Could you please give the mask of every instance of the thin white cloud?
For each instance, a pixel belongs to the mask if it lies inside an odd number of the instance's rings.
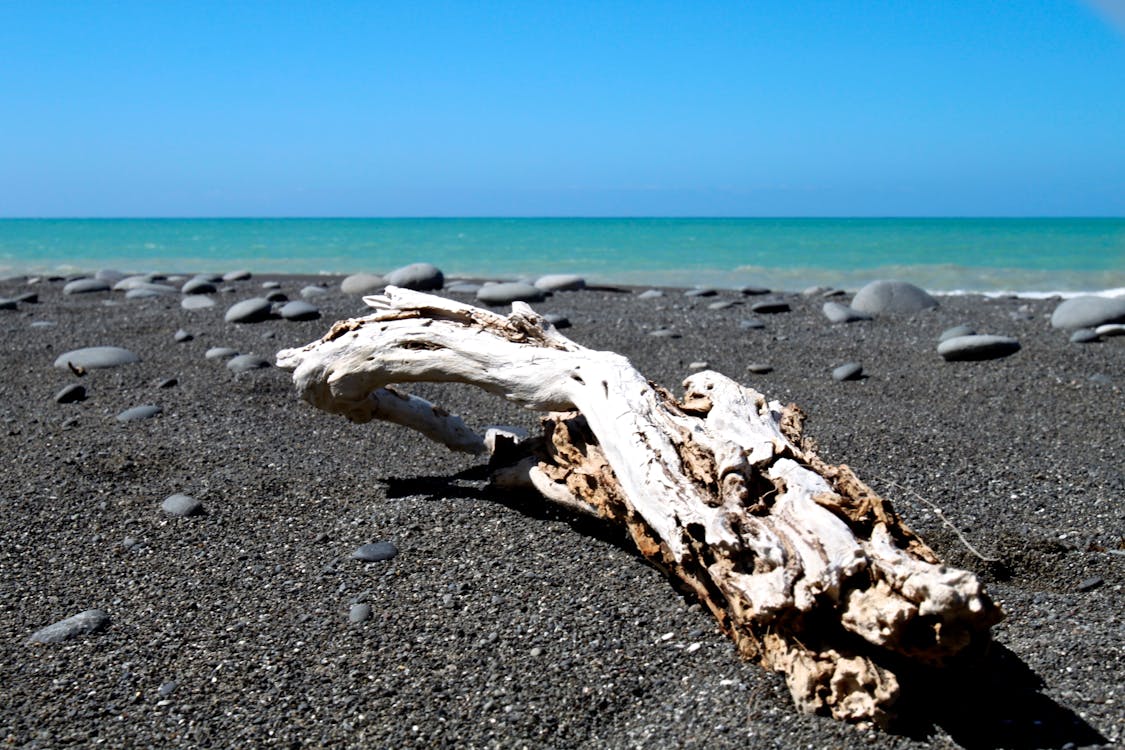
[[[1082,3],[1091,9],[1125,39],[1125,0],[1082,0]]]

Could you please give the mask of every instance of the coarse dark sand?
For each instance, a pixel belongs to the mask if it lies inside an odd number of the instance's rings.
[[[211,309],[183,310],[177,296],[127,300],[119,291],[63,296],[63,281],[0,281],[0,298],[37,291],[40,301],[0,311],[0,743],[15,747],[654,747],[1077,747],[1117,743],[1125,738],[1122,574],[1125,550],[1125,337],[1078,345],[1048,323],[1057,301],[948,296],[927,312],[832,326],[820,311],[824,299],[785,294],[792,311],[765,316],[760,330],[739,326],[752,313],[736,292],[719,292],[729,308],[673,291],[641,300],[635,290],[558,293],[534,307],[570,318],[567,336],[588,347],[619,351],[652,380],[674,389],[698,362],[804,410],[824,458],[853,466],[949,564],[977,571],[1006,612],[991,657],[968,674],[920,679],[905,721],[891,732],[797,713],[780,675],[741,661],[707,614],[631,551],[619,534],[546,506],[489,492],[474,459],[447,451],[395,425],[353,425],[298,401],[287,374],[274,367],[237,373],[203,354],[215,346],[264,357],[320,337],[335,320],[367,313],[360,299],[339,292],[339,278],[269,276],[234,282]],[[227,324],[223,313],[236,301],[262,295],[267,277],[292,299],[310,282],[329,283],[318,320]],[[535,426],[536,417],[468,387],[413,388],[471,423]],[[944,362],[935,350],[941,331],[958,324],[1020,340],[1017,354],[984,362]],[[121,346],[139,355],[141,362],[78,374],[51,366],[59,353],[88,346]],[[108,612],[109,627],[59,644],[27,644],[39,628],[92,608]],[[161,511],[163,499],[178,492],[200,500],[203,514],[179,519]],[[361,544],[392,541],[398,556],[375,563],[352,559]],[[153,418],[121,424],[114,416],[145,403],[162,407]],[[831,370],[849,361],[863,364],[863,379],[837,383]],[[53,397],[70,382],[86,386],[86,400],[57,404]],[[772,365],[766,375],[747,372],[749,363]]]

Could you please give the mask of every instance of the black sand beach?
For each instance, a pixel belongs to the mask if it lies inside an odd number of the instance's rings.
[[[698,362],[803,410],[824,458],[854,467],[948,563],[977,572],[1005,611],[991,659],[950,684],[933,683],[892,732],[797,713],[781,676],[740,660],[708,616],[611,532],[536,501],[524,502],[486,490],[474,459],[447,451],[397,426],[351,424],[298,401],[287,373],[272,367],[237,373],[204,353],[218,346],[264,357],[318,338],[338,319],[367,314],[360,298],[339,292],[340,278],[256,276],[227,284],[210,309],[184,310],[179,294],[127,300],[120,291],[63,295],[63,281],[0,281],[0,297],[39,296],[0,313],[0,453],[0,740],[12,747],[652,747],[1102,747],[1125,739],[1122,583],[1125,548],[1125,336],[1077,345],[1047,320],[1059,301],[944,296],[935,310],[833,326],[821,312],[824,297],[786,294],[790,312],[751,314],[756,298],[725,290],[713,297],[687,297],[677,289],[643,300],[637,290],[558,292],[534,308],[570,318],[566,336],[588,347],[618,351],[654,381],[674,389]],[[268,280],[293,300],[308,283],[326,284],[318,321],[223,322],[230,304],[265,293]],[[536,417],[472,389],[429,386],[412,389],[463,416],[470,425],[535,424]],[[958,324],[1019,339],[1018,353],[988,362],[945,362],[935,351],[941,332]],[[141,361],[79,375],[52,365],[63,352],[89,346],[124,346]],[[38,629],[92,608],[109,614],[105,629],[60,643],[28,644]],[[201,501],[201,515],[170,518],[160,504],[177,492]],[[360,544],[393,541],[398,556],[378,563],[351,559]],[[118,413],[148,403],[162,408],[154,418],[120,423]],[[833,368],[861,361],[865,378],[837,383]],[[86,400],[57,404],[55,395],[72,383],[86,387]],[[751,362],[773,366],[765,375],[748,372]]]

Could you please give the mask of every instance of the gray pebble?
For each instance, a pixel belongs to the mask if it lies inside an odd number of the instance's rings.
[[[1101,338],[1095,329],[1088,328],[1082,328],[1074,331],[1069,337],[1069,342],[1074,343],[1082,344],[1089,343],[1100,342]]]
[[[721,310],[730,308],[737,305],[742,304],[737,300],[722,300],[720,301],[714,302],[707,305],[708,310]]]
[[[266,294],[265,298],[272,303],[285,303],[289,301],[288,297],[284,292],[275,289]]]
[[[1101,324],[1094,330],[1100,337],[1113,337],[1125,335],[1125,324]]]
[[[660,298],[664,296],[664,291],[657,289],[650,289],[642,292],[638,295],[638,299],[649,299]]]
[[[310,299],[327,296],[329,294],[329,290],[324,287],[316,285],[310,285],[303,287],[300,291],[301,298]]]
[[[866,285],[857,292],[850,306],[858,311],[875,315],[885,313],[915,313],[938,306],[938,302],[923,289],[907,282],[884,280],[877,280]]]
[[[101,292],[107,292],[111,290],[111,284],[107,281],[94,278],[84,278],[72,281],[66,284],[63,288],[63,294],[68,295]]]
[[[209,278],[197,276],[189,280],[182,285],[180,289],[181,293],[185,295],[212,294],[217,292],[217,287]]]
[[[226,322],[243,324],[260,322],[269,318],[272,312],[272,306],[269,300],[259,297],[255,297],[237,303],[229,307],[224,317]]]
[[[753,374],[767,374],[773,371],[774,368],[770,365],[765,363],[751,363],[746,366],[747,371]]]
[[[471,282],[457,282],[446,286],[443,290],[447,293],[457,294],[474,295],[482,288],[482,284]]]
[[[394,270],[385,276],[388,285],[420,291],[427,291],[440,290],[444,284],[444,276],[441,270],[429,263],[414,263]]]
[[[863,374],[863,368],[861,364],[857,362],[848,362],[833,369],[832,374],[833,379],[840,382],[856,380],[861,378]]]
[[[91,609],[49,625],[35,632],[29,639],[28,643],[57,643],[67,641],[82,635],[97,633],[105,629],[110,624],[110,619],[107,613],[100,609]]]
[[[1125,323],[1125,297],[1080,296],[1065,300],[1052,312],[1051,321],[1052,327],[1065,329],[1092,328],[1108,323]]]
[[[353,559],[359,560],[365,562],[372,562],[389,560],[395,557],[399,553],[393,542],[387,541],[367,543],[357,548],[352,555]]]
[[[738,291],[745,296],[759,296],[769,294],[772,292],[769,288],[751,285],[739,287]]]
[[[699,287],[690,289],[684,292],[684,296],[689,297],[708,297],[717,295],[718,293],[716,289],[708,287]]]
[[[198,310],[213,307],[217,304],[214,299],[204,294],[185,296],[181,301],[181,308],[187,310]]]
[[[249,270],[239,269],[224,274],[221,278],[223,282],[229,282],[249,280],[253,276]]]
[[[139,362],[140,358],[132,352],[123,348],[111,346],[99,346],[73,350],[60,355],[55,360],[54,367],[66,370],[72,367],[86,369],[109,368]]]
[[[648,335],[658,338],[680,338],[682,335],[669,328],[659,328],[650,331]]]
[[[161,505],[162,511],[167,515],[173,517],[188,517],[202,514],[203,508],[201,502],[190,496],[178,493],[171,495],[164,499]]]
[[[849,306],[833,301],[827,301],[822,307],[822,312],[829,321],[834,324],[840,324],[861,321],[872,320],[872,315],[858,311]]]
[[[319,308],[307,302],[298,300],[290,302],[281,307],[279,314],[284,319],[292,321],[301,321],[314,320],[320,318],[321,314]]]
[[[372,608],[370,604],[364,603],[355,603],[350,606],[348,617],[349,622],[357,624],[364,622],[370,619],[372,615]]]
[[[376,293],[380,291],[386,286],[386,282],[382,276],[368,273],[358,273],[346,277],[341,283],[340,288],[343,293],[349,295],[368,295]]]
[[[116,416],[116,420],[121,423],[125,423],[147,419],[151,418],[162,412],[162,408],[157,405],[148,404],[134,407],[121,412]]]
[[[227,363],[227,368],[234,372],[239,373],[272,367],[272,363],[268,360],[256,355],[249,354],[233,356]]]
[[[71,384],[58,391],[54,397],[55,402],[62,404],[73,403],[83,401],[87,398],[87,392],[85,387],[79,384]]]
[[[193,340],[194,335],[183,329],[178,329],[174,335],[174,339],[176,342],[183,343]]]
[[[756,318],[750,318],[739,321],[739,328],[743,330],[760,330],[766,328],[766,324],[763,320]]]
[[[260,285],[261,288],[268,290],[275,290],[280,289],[282,285],[279,281],[275,280],[266,280],[268,281],[263,281]]]
[[[178,383],[178,379],[175,377],[171,377],[161,380],[157,385],[158,388],[165,389],[175,387]]]
[[[576,291],[586,288],[586,282],[584,278],[580,276],[572,274],[552,274],[539,277],[534,283],[534,286],[548,292],[555,292]]]
[[[1077,584],[1077,590],[1081,592],[1086,592],[1099,587],[1104,583],[1104,579],[1095,575],[1094,577],[1090,577],[1083,580]]]
[[[5,298],[0,298],[0,310],[18,310],[18,304],[15,299]]]
[[[209,360],[215,360],[228,359],[236,356],[240,353],[235,349],[228,347],[211,347],[205,353],[205,358]]]
[[[991,335],[978,335],[954,337],[941,342],[937,348],[938,353],[947,361],[974,361],[994,359],[1008,356],[1020,350],[1020,344],[1016,339],[1007,337]]]
[[[571,327],[571,322],[565,315],[554,313],[550,313],[543,316],[554,328],[561,330]]]
[[[178,686],[177,682],[173,680],[161,684],[157,691],[160,698],[165,699],[169,697],[174,692]]]
[[[768,300],[756,303],[751,306],[751,311],[760,314],[774,314],[788,312],[792,309],[787,301],[777,299],[772,300]]]
[[[974,328],[964,324],[945,329],[939,336],[939,342],[947,340],[951,338],[970,335],[974,335],[976,332]]]
[[[545,292],[530,284],[519,282],[500,282],[502,283],[484,285],[476,294],[476,299],[484,304],[492,306],[506,305],[517,301],[530,302],[538,302],[545,299]]]

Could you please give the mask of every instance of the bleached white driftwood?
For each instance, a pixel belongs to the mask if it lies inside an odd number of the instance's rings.
[[[377,312],[367,317],[338,322],[320,341],[278,353],[278,366],[292,371],[299,394],[316,407],[362,422],[378,417],[409,426],[454,449],[491,452],[496,486],[530,485],[550,500],[624,526],[641,553],[695,593],[746,655],[784,673],[798,707],[852,720],[887,718],[900,691],[896,671],[912,663],[940,667],[975,645],[985,643],[1000,614],[972,573],[946,567],[848,467],[826,465],[801,435],[800,413],[712,371],[687,378],[682,400],[646,380],[621,355],[587,349],[567,339],[521,302],[507,316],[434,296],[388,287],[384,295],[364,298]],[[425,402],[411,402],[387,386],[420,381],[468,383],[545,414],[543,436],[521,443],[477,435],[460,421]]]

